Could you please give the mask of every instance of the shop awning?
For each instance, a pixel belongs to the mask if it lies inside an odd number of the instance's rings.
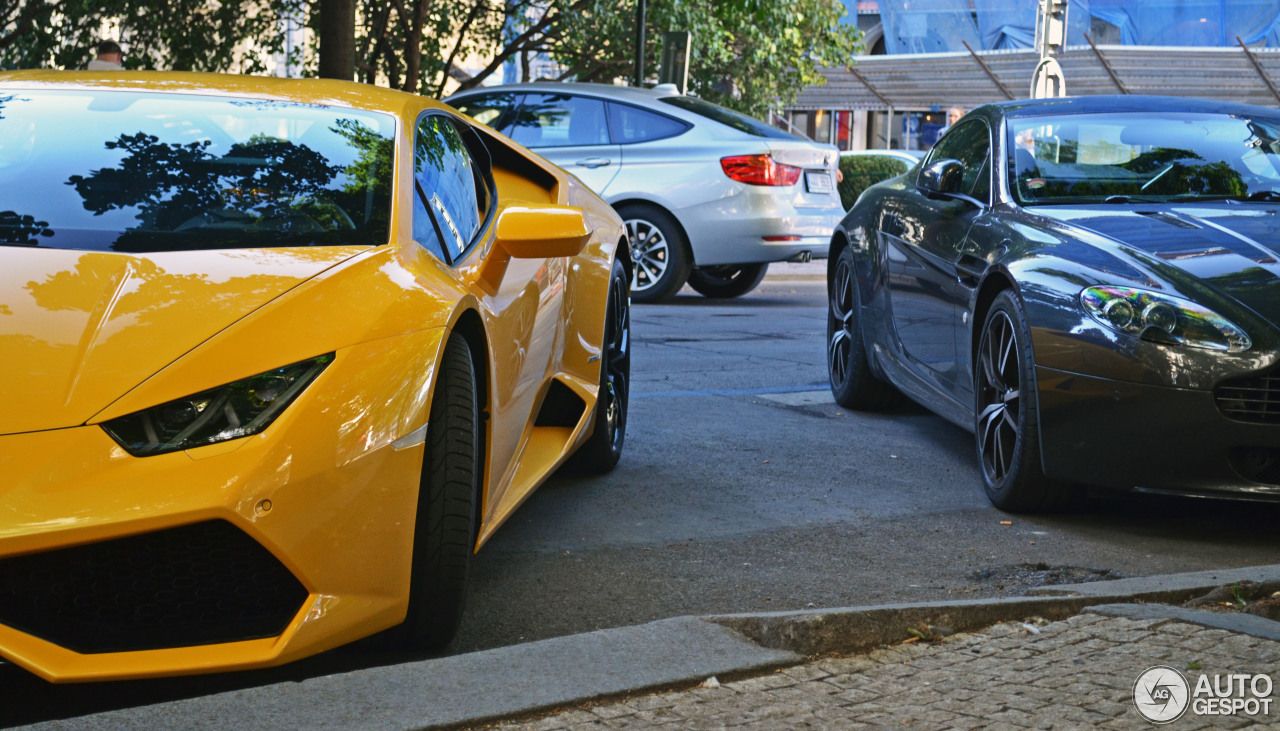
[[[1026,98],[1039,56],[1031,50],[1013,50],[856,57],[852,68],[823,69],[827,84],[805,89],[790,109],[885,110],[891,105],[895,110],[977,106],[1006,99],[997,81],[1015,98]],[[1280,49],[1228,47],[1072,46],[1057,57],[1064,71],[1067,92],[1072,95],[1121,94],[1151,94],[1218,99],[1280,107],[1280,100],[1272,89],[1280,86]]]

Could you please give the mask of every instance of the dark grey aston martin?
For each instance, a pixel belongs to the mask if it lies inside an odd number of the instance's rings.
[[[995,506],[1015,512],[1055,508],[1074,483],[1239,499],[1280,498],[1280,168],[1280,112],[1260,107],[1185,99],[1125,96],[1015,102],[979,107],[954,126],[915,169],[866,190],[834,233],[829,261],[828,369],[836,402],[866,410],[882,405],[898,390],[974,433],[986,491]]]

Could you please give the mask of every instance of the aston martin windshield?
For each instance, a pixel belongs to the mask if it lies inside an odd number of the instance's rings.
[[[331,245],[378,245],[388,240],[394,120],[386,114],[300,103],[189,95],[92,90],[34,90],[0,93],[0,245],[128,252]]]
[[[1206,113],[1108,113],[1014,118],[1009,120],[1010,184],[1015,200],[1024,205],[1086,203],[1168,202],[1201,199],[1280,200],[1280,118]]]

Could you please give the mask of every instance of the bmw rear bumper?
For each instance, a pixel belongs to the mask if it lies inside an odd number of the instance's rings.
[[[1036,368],[1042,457],[1046,474],[1052,478],[1100,486],[1210,497],[1280,501],[1280,424],[1251,423],[1225,417],[1218,407],[1213,391],[1155,386],[1078,374],[1041,366]]]
[[[831,205],[824,207],[795,206],[772,188],[757,186],[741,186],[752,190],[673,211],[687,231],[696,266],[774,262],[790,260],[806,253],[813,259],[826,258],[833,232],[844,216],[838,196],[831,194]]]

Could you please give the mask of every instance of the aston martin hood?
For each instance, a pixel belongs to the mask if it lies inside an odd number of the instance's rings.
[[[195,251],[138,255],[49,249],[0,247],[0,435],[79,426],[138,384],[222,330],[297,285],[361,251],[363,247],[324,247],[258,250]],[[194,390],[221,384],[193,384]]]
[[[1233,298],[1280,328],[1280,205],[1273,203],[1249,204],[1214,203],[1197,205],[1178,204],[1153,206],[1149,209],[1131,207],[1037,207],[1035,212],[1106,236],[1192,274],[1217,290]]]

